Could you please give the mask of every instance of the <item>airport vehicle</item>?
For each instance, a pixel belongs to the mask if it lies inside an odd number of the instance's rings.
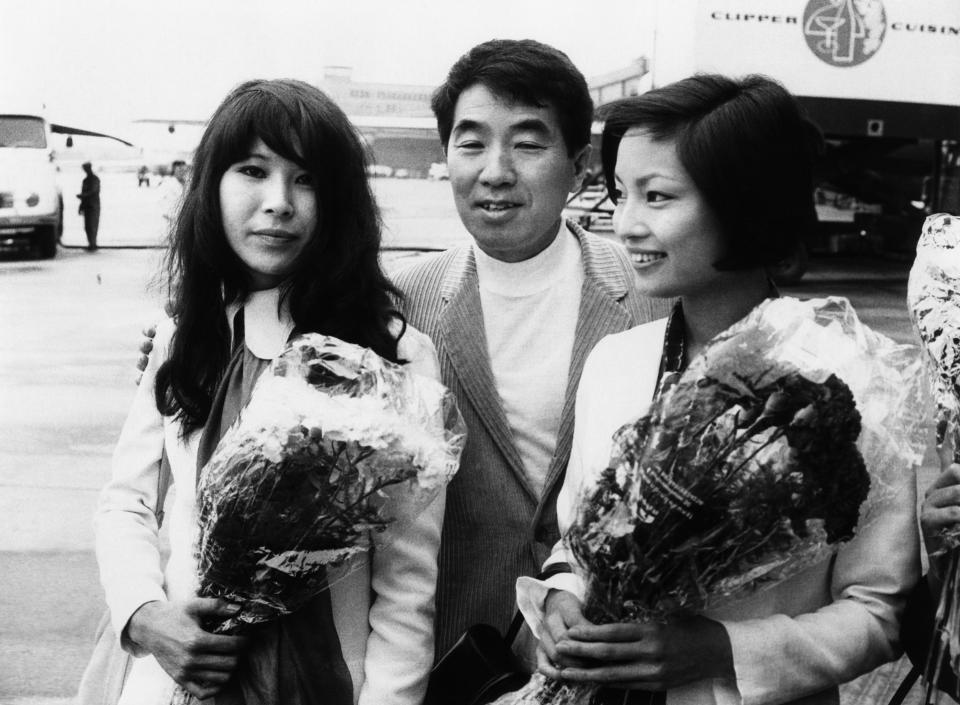
[[[42,115],[32,112],[0,113],[0,246],[26,245],[35,249],[42,258],[55,257],[63,225],[63,199],[57,180],[57,168],[51,142],[51,134],[82,135],[114,139],[129,145],[125,140],[105,134],[48,122]],[[67,146],[72,145],[72,137],[67,137]]]
[[[759,72],[777,79],[795,94],[826,137],[826,150],[818,166],[816,200],[820,229],[806,247],[832,252],[913,252],[924,216],[933,211],[960,212],[960,4],[952,0],[803,0],[693,0],[684,3],[658,0],[650,81],[653,88],[698,72],[716,72],[736,76]]]
[[[446,162],[434,162],[430,164],[428,171],[427,178],[432,181],[441,180],[449,180],[449,171]]]
[[[583,228],[593,231],[612,231],[612,217],[614,206],[607,193],[602,172],[598,170],[589,174],[584,180],[580,189],[570,195],[564,209],[564,216],[575,221]]]

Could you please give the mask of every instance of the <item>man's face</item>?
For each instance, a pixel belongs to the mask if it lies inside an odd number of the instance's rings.
[[[451,134],[446,148],[448,169],[456,206],[462,221],[480,248],[491,257],[508,263],[530,259],[551,244],[559,229],[561,213],[569,193],[578,187],[583,177],[590,149],[589,144],[570,156],[563,138],[555,108],[519,104],[497,95],[479,83],[463,91],[456,103]]]

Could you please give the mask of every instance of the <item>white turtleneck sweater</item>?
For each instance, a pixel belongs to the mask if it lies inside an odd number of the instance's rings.
[[[562,222],[554,243],[532,258],[514,264],[497,260],[474,247],[488,354],[496,387],[528,479],[539,496],[543,489],[549,465],[554,453],[565,396],[584,276],[579,241]]]

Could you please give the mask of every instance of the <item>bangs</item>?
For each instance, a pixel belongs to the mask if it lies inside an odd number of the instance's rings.
[[[273,151],[284,158],[311,172],[317,172],[320,159],[322,136],[323,130],[312,124],[303,105],[297,100],[282,100],[268,91],[252,90],[238,96],[229,120],[225,120],[217,140],[220,146],[219,172],[247,157],[250,146],[259,138]],[[310,136],[311,142],[305,142],[302,136]]]

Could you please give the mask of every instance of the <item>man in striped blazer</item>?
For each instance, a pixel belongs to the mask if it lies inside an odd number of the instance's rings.
[[[437,655],[442,656],[470,624],[487,623],[505,631],[515,611],[515,580],[521,575],[535,575],[558,537],[555,502],[569,456],[576,388],[586,354],[601,337],[665,315],[665,307],[634,293],[632,266],[623,249],[564,220],[561,214],[569,193],[580,185],[588,166],[593,105],[584,77],[561,51],[533,41],[494,40],[475,47],[457,61],[431,102],[444,148],[457,211],[474,242],[419,260],[393,278],[405,298],[401,307],[409,323],[432,338],[439,353],[443,381],[454,393],[469,432],[459,472],[449,487],[439,560],[436,635]]]

